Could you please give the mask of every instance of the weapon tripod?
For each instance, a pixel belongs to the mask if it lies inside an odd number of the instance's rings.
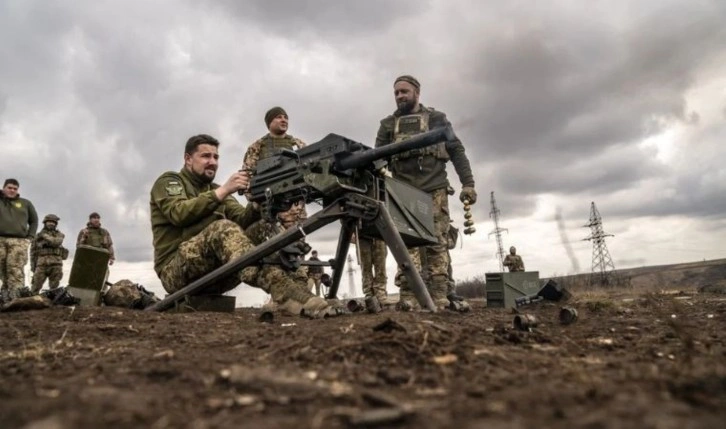
[[[342,225],[333,266],[332,283],[327,298],[335,298],[343,272],[342,268],[349,249],[352,233],[360,222],[370,223],[385,242],[403,273],[407,278],[414,294],[422,307],[435,313],[436,309],[420,274],[413,264],[405,244],[399,233],[387,208],[382,201],[354,192],[347,192],[301,223],[295,228],[291,228],[257,246],[253,250],[237,259],[231,261],[198,279],[146,309],[150,311],[164,311],[186,296],[196,294],[219,279],[229,276],[246,267],[258,264],[265,258],[321,228],[339,219]]]

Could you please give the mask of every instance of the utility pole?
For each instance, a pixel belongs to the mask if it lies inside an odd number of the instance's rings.
[[[593,244],[591,284],[614,285],[615,276],[614,273],[615,268],[612,259],[605,242],[605,237],[613,237],[614,235],[604,233],[602,225],[602,219],[598,210],[594,202],[592,202],[589,222],[583,227],[588,227],[592,230],[590,236],[582,240],[585,241],[592,241]]]
[[[499,223],[499,217],[500,211],[497,207],[496,202],[494,195],[494,191],[492,191],[490,200],[491,206],[491,210],[489,214],[491,219],[493,219],[495,227],[493,231],[489,233],[490,237],[493,233],[496,237],[497,243],[497,254],[499,265],[499,271],[502,272],[504,271],[504,267],[503,262],[505,255],[503,247],[501,233],[509,230],[507,229],[500,228]]]
[[[355,296],[355,282],[354,278],[355,270],[353,267],[353,259],[351,255],[349,254],[347,258],[348,265],[349,287],[349,297],[352,298]]]

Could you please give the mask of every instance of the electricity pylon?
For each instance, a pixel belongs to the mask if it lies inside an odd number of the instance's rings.
[[[590,236],[582,240],[585,241],[593,241],[591,284],[598,283],[602,285],[609,285],[614,284],[614,272],[615,268],[612,259],[605,242],[605,237],[613,237],[614,235],[604,233],[602,225],[602,219],[598,210],[594,202],[592,202],[589,222],[583,227],[588,227],[592,230]]]
[[[508,233],[508,229],[504,229],[499,227],[499,216],[500,212],[496,205],[496,201],[494,195],[494,191],[492,191],[490,201],[491,205],[490,218],[492,218],[494,222],[495,228],[487,235],[491,236],[493,233],[496,237],[497,243],[497,254],[499,265],[499,271],[503,273],[504,269],[503,262],[505,255],[503,247],[501,233],[507,231]]]

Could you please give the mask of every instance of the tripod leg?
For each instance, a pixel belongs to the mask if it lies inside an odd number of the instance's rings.
[[[420,274],[411,260],[410,255],[387,209],[383,203],[379,202],[379,209],[376,217],[374,223],[378,231],[393,255],[397,263],[408,280],[413,292],[422,308],[435,312],[436,308]]]
[[[342,220],[341,231],[339,237],[338,245],[335,258],[335,264],[332,268],[333,274],[332,279],[332,283],[326,296],[327,299],[336,299],[340,281],[342,277],[344,264],[349,250],[351,239],[351,235],[358,220],[354,218],[350,219],[351,218]]]

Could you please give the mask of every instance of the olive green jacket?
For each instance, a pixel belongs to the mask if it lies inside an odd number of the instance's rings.
[[[228,219],[238,224],[244,229],[259,218],[259,211],[241,205],[233,196],[229,196],[222,201],[217,200],[214,190],[220,186],[214,183],[205,183],[184,168],[179,172],[166,172],[158,178],[151,189],[150,198],[150,210],[153,238],[155,271],[159,274],[167,262],[172,259],[181,243],[195,236],[215,220]]]
[[[432,155],[429,150],[426,156],[404,156],[391,160],[389,167],[393,176],[424,191],[429,192],[449,186],[446,169],[446,159]],[[445,151],[453,165],[462,185],[474,187],[475,183],[470,164],[463,145],[457,138],[456,140],[444,142]],[[394,128],[396,119],[402,114],[398,110],[382,120],[377,134],[375,147],[380,147],[394,142]],[[421,105],[421,109],[429,111],[429,130],[451,125],[444,113]]]
[[[37,213],[33,205],[29,200],[20,197],[12,198],[7,198],[0,191],[0,237],[27,238],[34,238],[38,229],[39,222]]]

